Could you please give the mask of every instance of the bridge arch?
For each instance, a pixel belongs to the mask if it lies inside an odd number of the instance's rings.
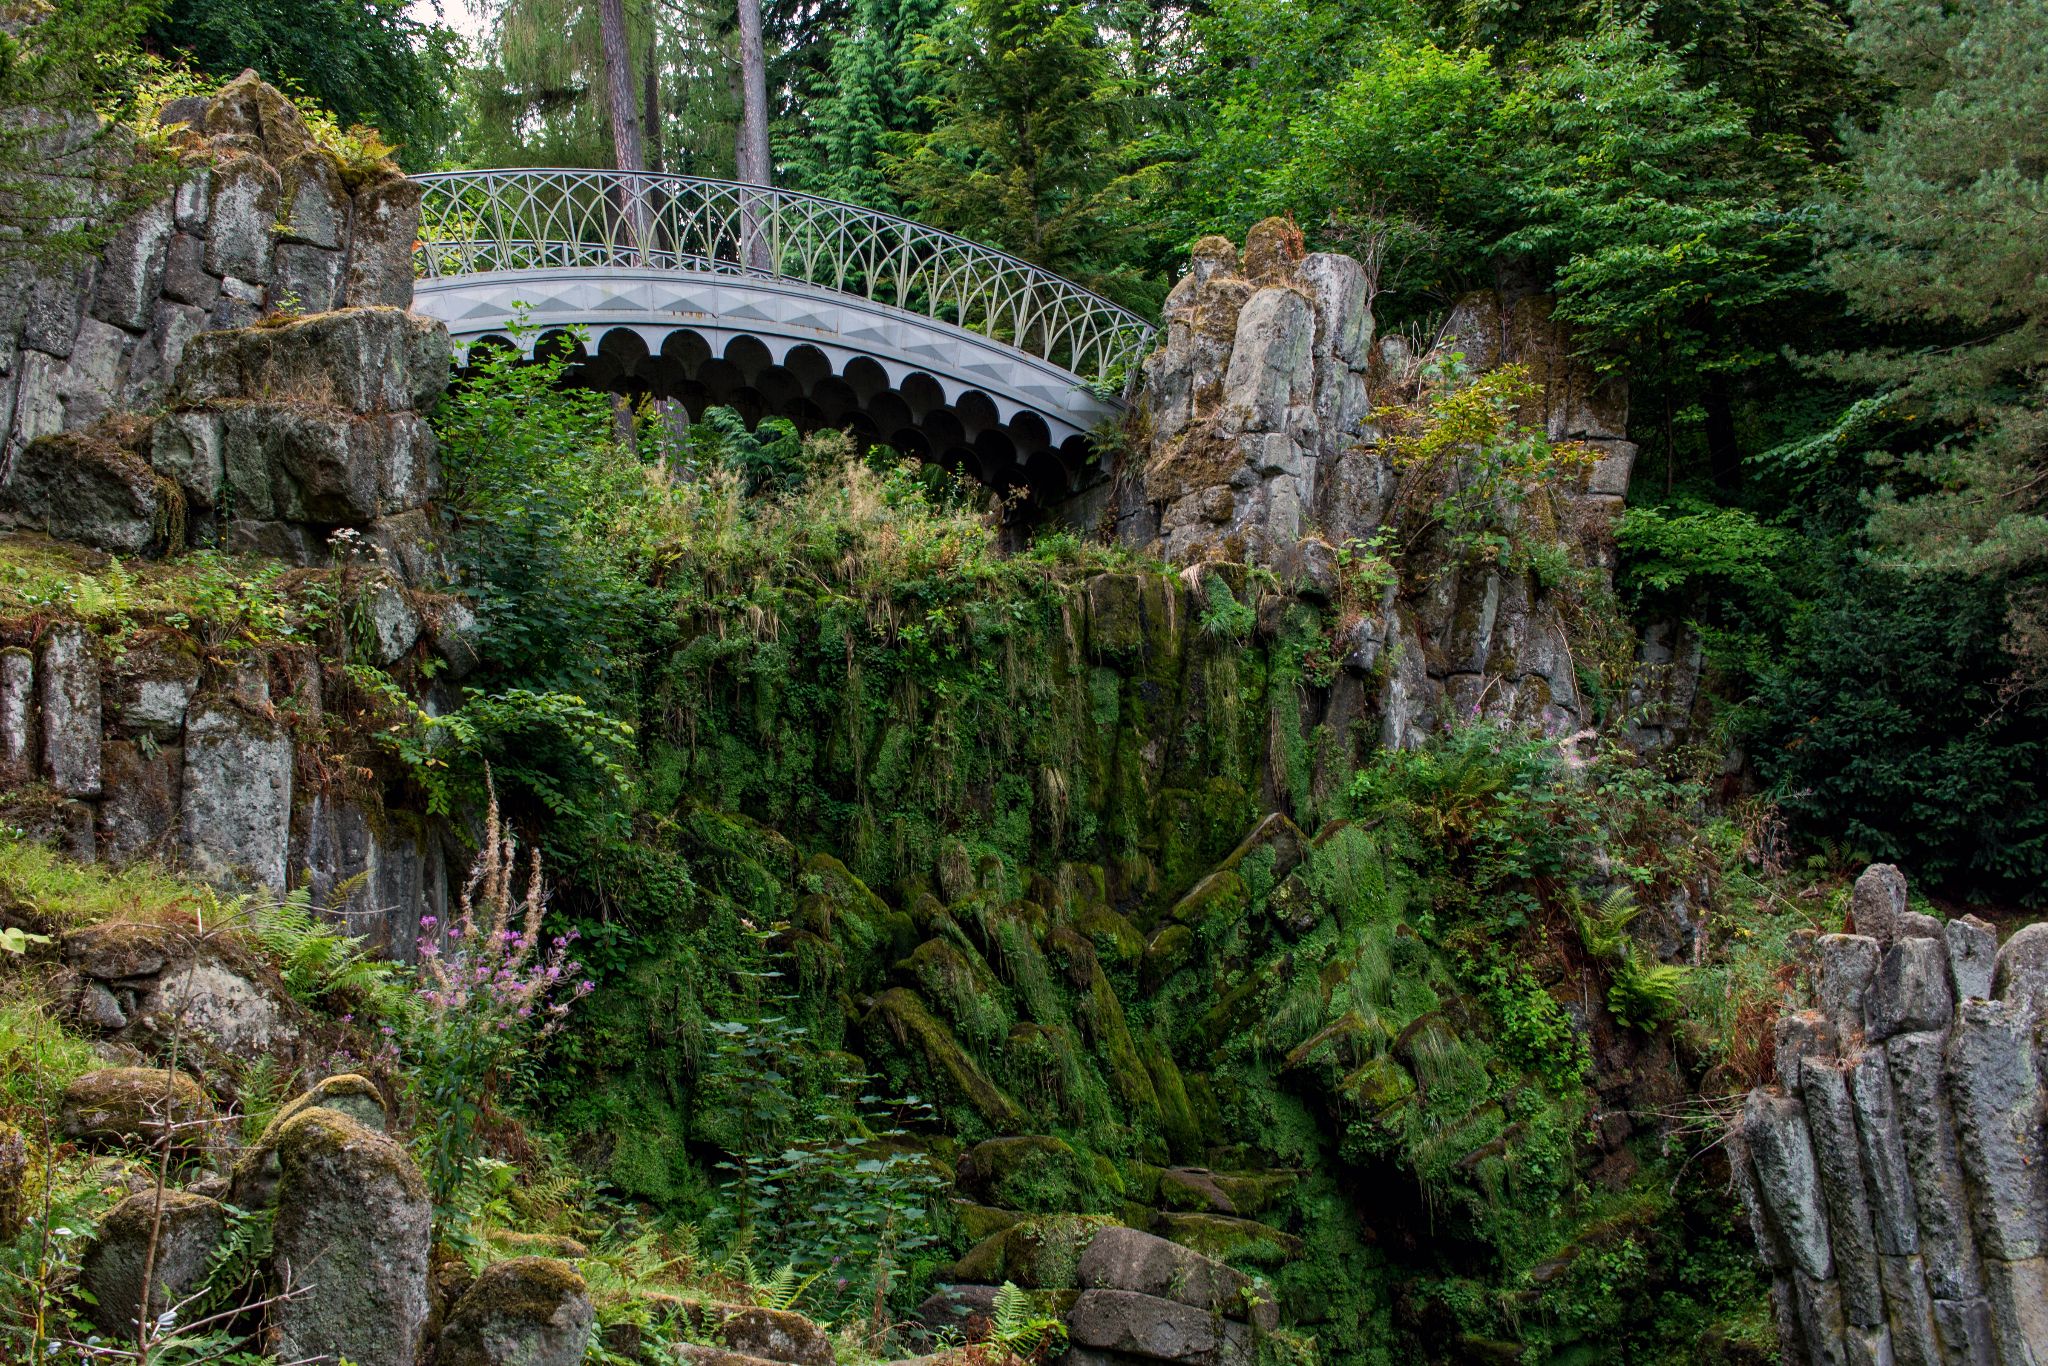
[[[447,324],[460,352],[486,339],[531,351],[544,336],[575,328],[590,339],[576,356],[579,382],[680,401],[695,416],[714,403],[735,407],[749,422],[784,415],[806,428],[839,426],[970,471],[993,485],[1023,484],[1055,497],[1090,478],[1090,431],[1122,410],[1120,389],[1154,336],[1146,320],[1050,272],[985,246],[894,216],[794,192],[690,177],[541,168],[424,175],[414,308]]]

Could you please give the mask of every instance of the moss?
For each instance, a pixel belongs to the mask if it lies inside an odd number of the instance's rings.
[[[1120,1204],[1115,1191],[1106,1187],[1103,1172],[1092,1159],[1062,1140],[1051,1136],[1018,1136],[993,1139],[978,1144],[961,1157],[956,1180],[960,1190],[993,1204],[1032,1213],[1107,1212]]]
[[[1027,1123],[1023,1112],[1016,1102],[1001,1091],[959,1044],[948,1028],[931,1014],[914,992],[901,988],[893,988],[876,996],[867,1011],[866,1023],[872,1037],[877,1028],[898,1048],[914,1049],[939,1078],[943,1078],[954,1098],[967,1104],[988,1128],[997,1133],[1015,1132]]]
[[[1268,1267],[1277,1266],[1301,1254],[1304,1245],[1301,1239],[1262,1223],[1220,1214],[1167,1212],[1160,1215],[1154,1232],[1196,1252],[1222,1261]]]
[[[180,1145],[204,1146],[208,1140],[202,1124],[214,1116],[214,1106],[199,1082],[185,1073],[158,1068],[106,1068],[79,1077],[66,1088],[61,1105],[62,1129],[67,1138],[117,1143],[153,1141],[166,1124],[180,1126]]]

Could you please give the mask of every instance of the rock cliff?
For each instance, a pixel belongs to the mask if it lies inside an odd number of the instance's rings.
[[[1376,337],[1370,279],[1359,261],[1331,253],[1304,254],[1299,231],[1271,219],[1252,231],[1242,252],[1220,236],[1203,239],[1166,303],[1164,343],[1144,365],[1133,446],[1125,458],[1115,516],[1117,536],[1176,562],[1233,561],[1268,566],[1288,585],[1330,595],[1340,587],[1343,562],[1397,538],[1403,543],[1398,580],[1348,614],[1344,668],[1365,683],[1383,744],[1412,746],[1447,714],[1515,717],[1564,735],[1591,719],[1571,641],[1573,601],[1611,589],[1613,520],[1621,508],[1636,448],[1625,440],[1626,389],[1574,357],[1571,339],[1541,296],[1474,295],[1462,301],[1422,356],[1401,337]],[[1376,411],[1415,402],[1425,374],[1455,358],[1470,371],[1525,366],[1530,386],[1517,420],[1573,453],[1577,463],[1553,494],[1521,508],[1501,507],[1502,523],[1561,551],[1578,572],[1571,582],[1512,564],[1510,556],[1469,554],[1426,527],[1429,510],[1443,492],[1423,485],[1430,472],[1402,469],[1375,421]]]

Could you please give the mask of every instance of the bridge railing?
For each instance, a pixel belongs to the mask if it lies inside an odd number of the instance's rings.
[[[424,189],[416,271],[424,279],[512,270],[626,267],[737,275],[802,282],[940,319],[1051,362],[1086,381],[1121,380],[1148,348],[1155,330],[1143,318],[1072,282],[998,250],[900,217],[801,193],[732,182],[660,174],[561,169],[521,169],[437,173],[417,177]]]

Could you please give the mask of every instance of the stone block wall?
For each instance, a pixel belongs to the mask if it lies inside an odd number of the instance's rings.
[[[1124,459],[1115,514],[1117,538],[1183,564],[1219,561],[1264,565],[1312,596],[1336,574],[1342,546],[1393,528],[1403,485],[1371,419],[1376,406],[1413,399],[1424,361],[1399,337],[1376,337],[1368,275],[1359,261],[1333,253],[1306,254],[1294,225],[1273,219],[1253,229],[1242,253],[1223,237],[1203,239],[1165,306],[1163,344],[1144,364],[1135,447]],[[1376,719],[1383,745],[1411,745],[1450,716],[1512,717],[1565,735],[1589,720],[1559,602],[1533,575],[1465,563],[1426,542],[1403,553],[1403,585],[1345,624],[1339,651],[1347,678],[1343,710],[1357,720]],[[1613,567],[1612,523],[1620,512],[1637,448],[1626,439],[1626,387],[1573,358],[1571,339],[1541,295],[1509,299],[1487,292],[1460,302],[1429,354],[1458,352],[1476,369],[1523,363],[1539,387],[1538,410],[1520,415],[1552,437],[1591,448],[1590,467],[1559,497],[1554,523],[1531,533],[1554,537],[1573,561],[1604,580]]]
[[[1787,1362],[2026,1366],[2048,1361],[2048,937],[2048,923],[2022,928],[2001,947],[1992,927],[1970,916],[1945,923],[1907,910],[1906,882],[1894,867],[1876,864],[1858,878],[1849,933],[1822,936],[1810,999],[1780,1016],[1775,1039],[1777,1084],[1751,1092],[1731,1139],[1732,1163],[1762,1258],[1775,1275],[1773,1301]]]

